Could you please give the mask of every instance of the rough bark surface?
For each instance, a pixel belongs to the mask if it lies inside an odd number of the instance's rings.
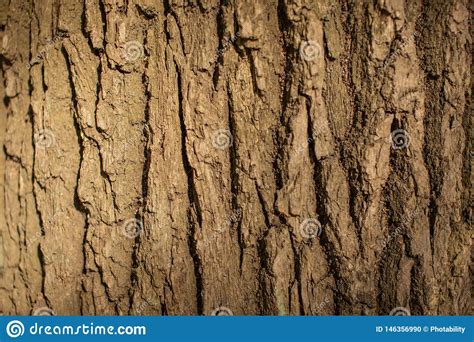
[[[472,313],[471,278],[473,148],[472,83],[472,3],[468,0],[45,0],[0,0],[1,75],[0,102],[0,313],[27,315],[46,307],[58,314],[205,315],[228,308],[233,314],[314,315],[378,315],[402,307],[418,315],[456,315]]]

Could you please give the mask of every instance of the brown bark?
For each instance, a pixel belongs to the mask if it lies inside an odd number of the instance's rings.
[[[234,314],[317,315],[377,315],[402,307],[414,314],[471,314],[472,128],[472,4],[467,0],[339,0],[163,0],[0,0],[1,75],[0,156],[0,313],[29,315],[39,308],[51,308],[56,314],[207,315],[228,308]]]

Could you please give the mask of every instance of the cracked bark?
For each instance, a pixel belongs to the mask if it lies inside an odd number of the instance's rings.
[[[57,314],[206,315],[222,305],[236,314],[320,315],[325,314],[388,314],[394,307],[406,307],[414,314],[472,314],[469,302],[471,285],[472,155],[472,23],[472,6],[467,0],[307,1],[302,0],[164,1],[61,0],[49,5],[40,1],[0,0],[1,75],[0,132],[0,314],[29,314],[46,305]],[[410,145],[401,149],[391,148],[390,133],[400,128],[409,133]],[[321,222],[321,235],[310,239],[301,234],[301,225],[308,218]],[[320,48],[312,58],[303,58],[301,46],[308,41]],[[233,143],[223,146],[215,138],[216,131],[228,132]],[[140,232],[128,238],[123,228],[130,223]],[[44,134],[47,146],[37,138]]]

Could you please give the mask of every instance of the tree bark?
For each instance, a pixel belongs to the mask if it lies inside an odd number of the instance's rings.
[[[472,315],[471,293],[472,189],[472,4],[467,0],[192,0],[0,0],[1,75],[0,156],[0,313],[26,315],[48,308],[60,315],[207,315],[211,314],[268,315],[378,315],[400,310],[419,315]]]

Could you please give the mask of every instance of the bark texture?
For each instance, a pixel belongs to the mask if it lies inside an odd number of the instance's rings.
[[[471,313],[473,172],[472,59],[472,2],[465,0],[0,0],[1,75],[0,102],[0,313],[28,315],[48,307],[57,314],[194,315],[224,314],[323,315],[378,315],[402,308],[419,315],[458,315]]]

